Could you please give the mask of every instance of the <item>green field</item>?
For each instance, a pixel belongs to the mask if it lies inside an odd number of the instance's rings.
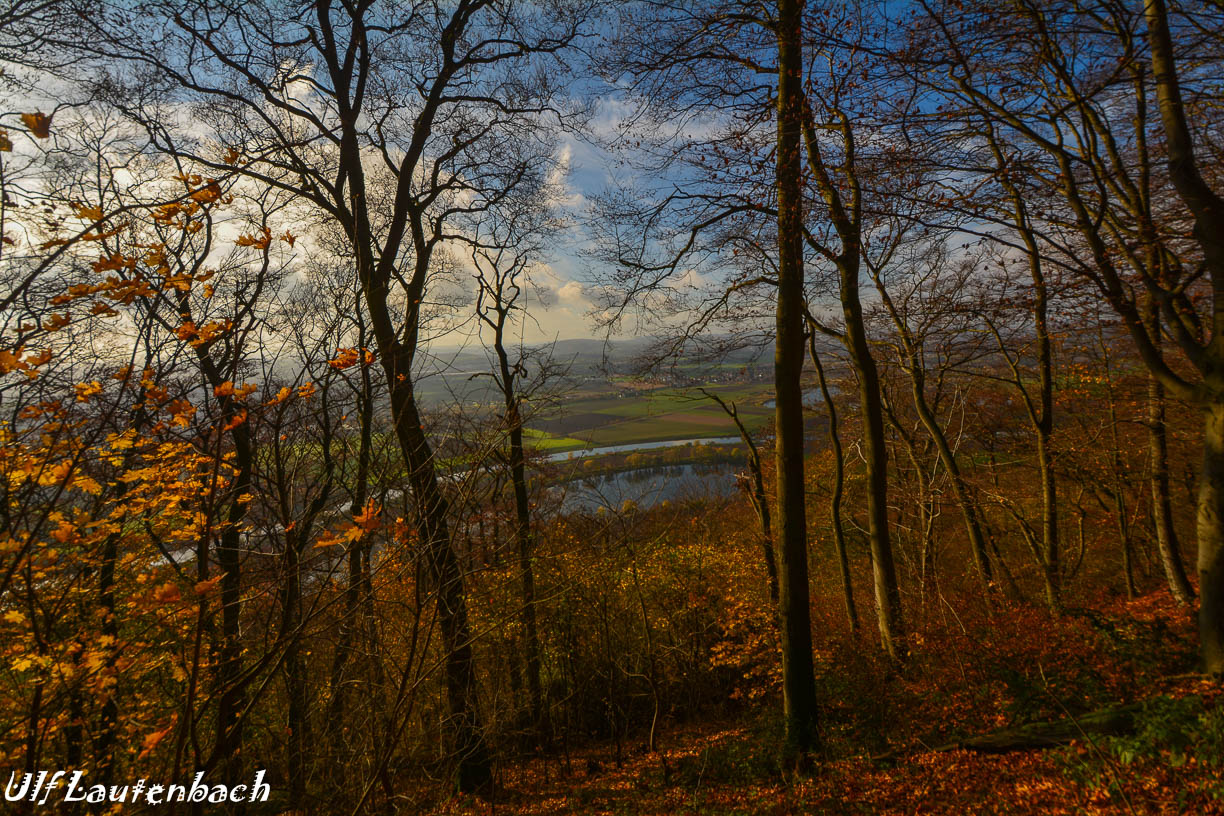
[[[737,431],[732,421],[719,406],[695,389],[660,388],[651,390],[626,390],[616,397],[604,393],[567,399],[561,408],[533,419],[530,423],[528,443],[539,449],[555,452],[584,448],[681,439],[735,436]],[[765,426],[774,412],[763,405],[772,395],[772,390],[767,384],[738,384],[706,387],[729,403],[734,402],[745,425],[753,432]]]

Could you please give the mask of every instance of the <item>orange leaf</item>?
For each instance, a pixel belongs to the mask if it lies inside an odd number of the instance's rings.
[[[358,361],[358,353],[355,349],[349,348],[338,349],[337,357],[328,361],[329,366],[337,370],[342,370],[352,366]]]
[[[21,120],[35,137],[42,139],[49,138],[51,117],[40,112],[33,113],[25,113],[21,115]]]
[[[241,234],[236,241],[236,245],[241,247],[248,246],[261,250],[267,249],[271,240],[271,230],[265,227],[260,235]]]
[[[198,596],[203,596],[212,592],[220,581],[223,576],[219,575],[216,577],[196,583],[194,587],[194,593]]]
[[[153,594],[155,600],[162,603],[172,603],[181,600],[182,596],[181,591],[177,585],[171,583],[167,583],[158,587]]]
[[[142,750],[138,756],[138,760],[143,760],[148,754],[154,750],[157,746],[174,727],[175,718],[172,717],[171,723],[163,729],[148,734],[144,739],[142,745]]]

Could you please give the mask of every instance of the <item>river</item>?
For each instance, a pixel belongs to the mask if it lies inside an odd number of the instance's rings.
[[[548,489],[565,512],[598,512],[602,509],[619,512],[629,502],[641,509],[653,507],[663,502],[677,502],[700,498],[725,498],[737,493],[735,474],[745,469],[745,465],[726,463],[688,463],[649,466],[626,471],[575,478]]]

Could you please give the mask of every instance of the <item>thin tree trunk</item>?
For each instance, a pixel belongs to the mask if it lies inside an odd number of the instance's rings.
[[[1158,551],[1171,594],[1180,605],[1190,605],[1194,596],[1181,556],[1179,543],[1173,523],[1170,482],[1165,401],[1164,388],[1157,377],[1149,372],[1147,395],[1147,425],[1149,442],[1150,484],[1152,499],[1152,514]],[[1158,308],[1150,293],[1145,301],[1145,316],[1153,343],[1159,345],[1161,338]]]
[[[359,620],[362,605],[365,600],[363,568],[363,552],[370,546],[364,538],[348,542],[347,559],[347,575],[344,596],[344,611],[339,630],[339,639],[331,670],[331,685],[332,695],[325,727],[330,735],[330,743],[336,759],[331,766],[338,771],[344,767],[339,758],[344,740],[344,734],[347,723],[347,708],[349,684],[346,678],[356,641],[362,637],[364,629]],[[360,370],[362,386],[356,396],[359,420],[359,435],[357,468],[350,513],[353,518],[364,511],[368,496],[373,437],[373,381],[369,365],[365,364],[364,353],[367,342],[365,321],[358,301],[355,305],[358,333],[358,347],[363,356]]]
[[[809,350],[817,375],[819,385],[829,418],[829,437],[834,466],[833,483],[830,499],[830,515],[838,561],[843,594],[851,633],[859,630],[859,619],[853,595],[853,588],[844,531],[841,516],[841,507],[844,490],[844,457],[840,437],[838,414],[815,343],[815,333],[809,337]]]
[[[920,420],[933,441],[942,466],[948,474],[954,494],[962,509],[963,518],[973,557],[979,573],[987,599],[992,596],[994,579],[985,539],[978,516],[977,504],[971,495],[956,457],[939,422],[926,399],[925,388],[925,375],[919,354],[911,352],[909,370],[915,407]]]
[[[891,659],[899,661],[905,657],[902,611],[889,528],[887,454],[881,391],[877,367],[868,342],[859,295],[857,272],[843,271],[841,289],[848,347],[858,375],[868,481],[867,508],[878,623],[882,646]]]
[[[751,480],[750,491],[750,499],[758,518],[764,564],[766,569],[769,597],[775,613],[779,606],[779,591],[777,566],[774,548],[771,518],[759,451],[746,427],[740,419],[734,402],[729,405],[717,395],[704,389],[700,389],[706,396],[716,402],[734,423],[749,452],[748,459]]]
[[[503,340],[505,314],[501,313],[495,334],[494,343],[499,362],[502,389],[505,401],[505,421],[509,431],[509,467],[515,500],[516,532],[523,605],[522,618],[524,629],[525,662],[533,725],[539,734],[547,739],[547,727],[541,680],[541,654],[536,615],[535,581],[532,563],[534,543],[532,538],[529,496],[527,491],[522,418],[518,398],[515,392],[515,375],[511,368]]]
[[[297,810],[303,806],[306,792],[306,767],[309,755],[309,743],[305,678],[306,666],[302,657],[298,629],[300,621],[301,584],[300,550],[296,533],[290,530],[286,534],[284,567],[286,571],[281,597],[282,609],[281,632],[286,641],[286,651],[282,666],[286,686],[287,762],[288,794],[287,803],[290,810]]]
[[[1009,357],[1007,361],[1013,372],[1015,386],[1022,396],[1035,436],[1042,501],[1042,527],[1040,559],[1047,604],[1054,614],[1060,614],[1062,607],[1060,592],[1061,577],[1057,485],[1053,462],[1052,439],[1054,431],[1053,414],[1053,347],[1049,326],[1049,293],[1039,243],[1030,223],[1025,196],[1013,179],[1008,163],[993,127],[987,127],[985,134],[989,141],[999,173],[998,178],[1006,191],[1012,208],[1011,217],[1024,246],[1033,288],[1033,300],[1031,308],[1035,338],[1038,375],[1038,393],[1035,403],[1020,374],[1016,362]],[[1003,344],[996,332],[1002,350]]]

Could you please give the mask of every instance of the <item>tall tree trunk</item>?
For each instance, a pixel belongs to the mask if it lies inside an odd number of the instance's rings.
[[[398,354],[391,354],[388,371],[396,434],[407,461],[409,483],[414,497],[421,536],[426,547],[426,556],[430,574],[436,586],[442,644],[447,656],[444,667],[452,733],[452,752],[457,761],[456,784],[461,791],[470,792],[486,788],[491,781],[491,764],[483,735],[477,700],[477,690],[471,630],[467,610],[462,565],[452,544],[446,518],[448,506],[437,479],[432,449],[424,432],[410,377],[399,380],[397,375],[408,367]]]
[[[1031,311],[1035,336],[1038,377],[1038,392],[1035,402],[1020,373],[1017,362],[1009,357],[1008,362],[1014,376],[1013,382],[1023,399],[1028,417],[1034,430],[1042,501],[1041,549],[1038,554],[1048,608],[1055,614],[1061,613],[1060,574],[1061,576],[1057,485],[1052,451],[1054,382],[1053,377],[1053,346],[1049,328],[1049,291],[1039,243],[1030,221],[1025,195],[1015,181],[1011,167],[992,125],[984,130],[997,165],[999,181],[1007,193],[1013,223],[1023,243],[1033,289]],[[1002,351],[1004,345],[996,333]]]
[[[905,503],[913,508],[917,516],[916,524],[911,528],[906,524],[904,518],[900,521],[902,529],[913,529],[917,531],[912,537],[918,542],[919,558],[914,571],[918,578],[920,603],[924,605],[927,597],[927,581],[928,567],[932,563],[934,546],[933,533],[935,513],[934,506],[935,502],[932,480],[927,474],[924,464],[926,450],[920,451],[913,434],[904,426],[894,409],[887,389],[882,389],[882,403],[885,415],[898,437],[912,468],[916,484],[912,487],[905,485],[902,492],[910,499]],[[902,555],[913,564],[913,557],[902,548]],[[904,479],[898,464],[897,477],[899,481]]]
[[[1199,487],[1197,522],[1199,552],[1198,567],[1200,582],[1200,608],[1199,613],[1201,654],[1206,672],[1218,675],[1224,673],[1224,594],[1221,590],[1224,586],[1224,402],[1212,402],[1206,407],[1203,464]]]
[[[1061,576],[1057,486],[1053,460],[1052,439],[1054,431],[1053,412],[1053,382],[1051,340],[1048,325],[1048,296],[1044,276],[1038,256],[1033,256],[1030,265],[1034,275],[1035,300],[1033,310],[1036,333],[1039,375],[1038,398],[1039,409],[1034,423],[1042,497],[1042,543],[1046,574],[1047,605],[1055,612],[1061,611]]]
[[[241,637],[241,526],[246,516],[253,485],[254,451],[249,424],[244,420],[238,422],[229,432],[234,447],[236,474],[231,487],[229,512],[216,550],[218,567],[221,572],[220,587],[221,631],[216,679],[218,692],[217,729],[212,759],[221,763],[223,771],[221,781],[228,785],[237,785],[243,772],[242,746],[244,721],[241,716],[245,698],[242,682],[243,665]],[[216,390],[225,380],[213,361],[201,350],[198,355],[207,382]],[[241,408],[232,396],[223,396],[221,418],[227,425],[236,421]],[[240,803],[234,812],[244,812],[244,806]]]
[[[905,656],[903,619],[888,519],[888,493],[887,450],[880,381],[877,366],[868,341],[859,293],[858,263],[846,263],[841,273],[841,296],[846,328],[847,346],[858,375],[868,481],[867,508],[872,555],[873,577],[879,631],[883,648],[891,659],[901,661]]]
[[[1147,395],[1147,426],[1149,442],[1150,482],[1152,501],[1152,514],[1158,552],[1171,594],[1180,605],[1189,605],[1195,597],[1181,557],[1179,542],[1174,528],[1170,487],[1165,396],[1164,387],[1156,376],[1149,372]],[[1145,300],[1145,317],[1153,343],[1158,345],[1162,342],[1158,307],[1150,293]]]
[[[816,349],[814,332],[809,338],[809,350],[818,378],[818,382],[828,415],[830,448],[833,456],[833,483],[830,499],[830,515],[838,561],[843,594],[851,633],[859,630],[859,619],[853,595],[853,587],[841,514],[841,507],[844,490],[844,457],[841,443],[837,409],[827,382],[822,363]]]
[[[817,715],[810,615],[805,507],[803,405],[801,378],[804,360],[804,300],[803,215],[801,165],[802,69],[802,0],[778,0],[777,39],[779,65],[778,84],[777,184],[779,265],[778,270],[775,359],[777,495],[780,561],[780,608],[786,752],[801,761],[817,744]]]
[[[1098,340],[1103,359],[1111,447],[1110,458],[1110,491],[1121,548],[1123,575],[1128,599],[1133,599],[1137,593],[1134,575],[1133,546],[1125,498],[1125,482],[1123,478],[1123,464],[1120,447],[1121,441],[1118,431],[1118,420],[1114,386],[1112,378],[1112,361],[1102,324],[1098,321]]]
[[[431,257],[419,211],[397,227],[411,231],[415,257],[414,269],[404,293],[409,308],[401,329],[397,329],[388,296],[391,277],[390,256],[374,257],[375,244],[367,209],[360,149],[355,132],[346,129],[341,145],[342,161],[349,176],[349,199],[354,218],[348,226],[357,257],[357,272],[388,384],[394,431],[405,463],[414,504],[416,529],[424,546],[429,573],[436,586],[436,600],[445,658],[445,673],[453,753],[457,761],[456,783],[461,791],[471,792],[486,788],[492,779],[491,765],[477,705],[475,669],[463,571],[448,530],[447,503],[440,488],[433,455],[415,397],[412,364],[418,345],[420,313]]]
[[[355,648],[355,642],[362,638],[365,630],[359,619],[363,604],[369,601],[368,595],[364,590],[363,555],[370,546],[364,537],[355,541],[349,541],[346,555],[347,567],[343,614],[339,629],[339,637],[331,668],[331,697],[325,725],[333,755],[332,768],[340,772],[344,767],[340,759],[343,747],[348,714],[349,683],[346,676]],[[358,459],[350,515],[355,517],[364,511],[368,496],[373,439],[373,421],[374,407],[372,374],[363,357],[360,369],[361,386],[356,395],[359,420]],[[359,351],[363,354],[368,342],[366,325],[359,300],[354,305],[358,330],[357,340]]]
[[[1152,63],[1160,112],[1166,135],[1169,177],[1194,219],[1194,235],[1202,251],[1213,294],[1212,338],[1206,349],[1212,366],[1205,373],[1205,425],[1203,470],[1200,478],[1197,520],[1200,606],[1199,621],[1201,654],[1206,672],[1224,675],[1224,374],[1224,264],[1224,201],[1200,175],[1181,94],[1164,0],[1144,0]]]
[[[515,501],[516,533],[522,594],[522,621],[524,629],[525,662],[532,721],[538,735],[547,738],[547,726],[541,680],[541,651],[537,623],[534,573],[532,563],[534,543],[532,536],[529,498],[527,490],[522,418],[518,396],[515,392],[516,375],[511,368],[505,347],[503,333],[505,318],[504,311],[497,322],[494,343],[499,363],[501,382],[505,404],[505,422],[509,431],[509,466]]]

